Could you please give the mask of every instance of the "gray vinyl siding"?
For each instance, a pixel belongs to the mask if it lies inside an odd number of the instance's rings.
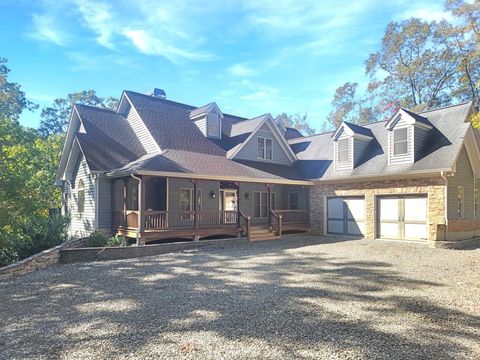
[[[419,159],[419,157],[421,154],[425,140],[429,132],[429,129],[422,128],[418,127],[414,127],[414,151],[415,161]]]
[[[276,139],[274,135],[271,131],[267,124],[264,124],[244,146],[238,153],[234,158],[237,159],[266,162],[281,164],[290,166],[291,162],[281,146]],[[258,137],[262,137],[272,139],[272,149],[273,153],[272,156],[273,160],[266,160],[257,158],[258,144]]]
[[[309,189],[308,187],[296,186],[283,186],[282,190],[283,194],[283,201],[284,209],[288,209],[289,207],[289,193],[293,192],[297,192],[299,195],[299,209],[308,209],[309,207]]]
[[[334,154],[335,170],[345,170],[352,169],[353,167],[353,138],[348,134],[344,131],[334,143]],[[338,161],[338,142],[341,140],[348,140],[348,155],[349,161],[340,163]]]
[[[128,107],[126,117],[128,122],[137,136],[143,147],[148,154],[153,152],[160,151],[160,149],[158,145],[155,141],[145,125],[132,106]]]
[[[457,218],[457,192],[458,186],[463,186],[464,190],[464,214],[463,218],[474,218],[474,180],[472,168],[465,148],[463,148],[456,163],[456,172],[454,176],[448,178],[447,195],[448,197],[447,202],[448,210],[447,214],[449,219],[453,219]]]
[[[402,120],[400,120],[396,125],[393,130],[388,132],[389,140],[389,163],[392,165],[396,164],[400,164],[411,163],[413,159],[412,157],[413,151],[413,126],[409,125],[407,128],[408,150],[405,155],[400,155],[394,156],[394,147],[393,143],[394,137],[394,130],[403,127]]]
[[[201,189],[202,193],[202,210],[207,211],[219,211],[219,181],[204,181],[202,180],[197,182],[197,189]],[[168,200],[168,211],[180,211],[180,189],[185,188],[189,188],[193,189],[193,184],[187,179],[180,179],[168,178],[168,193],[169,191]],[[210,194],[213,190],[215,194],[215,199],[212,199]]]
[[[100,174],[97,181],[98,191],[98,202],[97,206],[98,208],[97,212],[98,218],[98,228],[110,231],[111,229],[111,221],[112,211],[111,206],[112,202],[111,195],[111,181],[104,176]]]
[[[354,138],[353,141],[353,155],[354,167],[356,167],[360,165],[360,161],[365,152],[366,147],[369,145],[369,141],[364,139]]]
[[[207,124],[206,117],[203,117],[194,121],[195,125],[197,126],[204,136],[207,136]]]
[[[81,153],[74,170],[72,180],[66,184],[65,189],[67,192],[67,208],[70,219],[69,236],[76,237],[88,236],[95,228],[95,184],[92,176],[88,174],[89,171],[88,166],[82,154]],[[78,213],[78,182],[82,179],[84,183],[85,194],[84,213]]]

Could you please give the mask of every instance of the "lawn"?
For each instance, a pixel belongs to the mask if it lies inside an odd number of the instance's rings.
[[[0,284],[0,358],[121,359],[173,358],[234,359],[254,358],[405,359],[480,358],[480,249],[466,251],[434,249],[415,244],[362,240],[328,239],[311,236],[290,236],[282,240],[212,248],[138,259],[66,265],[47,269]]]

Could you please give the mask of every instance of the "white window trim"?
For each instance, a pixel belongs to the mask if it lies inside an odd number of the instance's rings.
[[[274,156],[273,155],[273,139],[271,138],[260,136],[258,136],[257,139],[257,159],[262,160],[269,161],[273,161]],[[271,159],[268,159],[267,156],[267,140],[270,140],[271,142],[271,152],[272,154]],[[263,142],[263,157],[259,157],[259,140],[262,140]]]
[[[392,156],[395,157],[400,157],[407,156],[409,153],[410,148],[409,133],[409,126],[403,126],[405,127],[401,127],[392,129]],[[406,147],[406,152],[399,154],[395,154],[395,144],[398,143],[402,143],[405,142],[407,146]],[[395,131],[406,130],[406,140],[404,140],[396,142],[395,139]]]
[[[464,186],[457,186],[456,201],[456,217],[459,218],[464,218],[465,208],[465,195],[464,190],[465,192]],[[460,202],[459,200],[459,190],[462,189],[462,197]],[[461,203],[460,214],[458,213],[459,205]]]

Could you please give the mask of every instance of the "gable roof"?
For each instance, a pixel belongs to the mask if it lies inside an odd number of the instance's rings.
[[[465,136],[471,125],[467,119],[471,109],[471,102],[420,113],[421,117],[426,117],[433,127],[424,146],[419,160],[414,163],[399,165],[388,165],[388,138],[385,129],[386,121],[379,122],[363,126],[372,132],[374,138],[365,149],[364,159],[359,166],[350,170],[333,170],[333,147],[331,141],[331,132],[289,141],[299,160],[299,167],[308,168],[308,173],[303,172],[306,178],[321,180],[331,180],[350,179],[366,177],[379,177],[383,175],[450,171],[454,165],[458,154],[462,147]]]
[[[386,122],[385,126],[388,130],[392,130],[401,118],[402,117],[402,113],[406,115],[408,123],[412,124],[417,123],[421,124],[422,125],[427,128],[432,128],[432,125],[429,120],[425,117],[415,113],[403,108],[400,108],[391,118],[391,119]]]
[[[338,139],[345,129],[346,128],[348,133],[353,136],[358,135],[366,137],[373,138],[374,137],[372,132],[371,129],[358,125],[348,122],[343,121],[339,126],[336,131],[332,134],[332,138],[336,139],[334,140],[338,140]]]

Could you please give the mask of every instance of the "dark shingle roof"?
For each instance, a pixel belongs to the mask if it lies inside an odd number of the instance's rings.
[[[344,122],[354,133],[363,135],[371,137],[373,137],[373,134],[370,128],[365,127],[348,122]]]
[[[286,127],[284,134],[285,139],[289,140],[292,139],[302,137],[304,137],[302,133],[298,130],[290,127]]]
[[[83,105],[75,104],[77,110],[85,129],[86,134],[77,134],[76,136],[89,165],[91,170],[109,170],[126,164],[145,154],[143,147],[126,120],[114,111]]]
[[[306,178],[315,179],[325,179],[329,180],[385,174],[393,174],[409,172],[418,172],[439,171],[453,166],[470,124],[466,120],[471,107],[470,102],[453,106],[421,113],[421,117],[426,116],[428,120],[434,127],[430,132],[419,160],[412,164],[394,165],[388,165],[388,141],[387,132],[384,127],[386,123],[385,121],[363,126],[371,130],[374,138],[365,150],[363,163],[351,170],[334,171],[333,160],[333,149],[331,137],[331,132],[288,141],[299,159],[298,165],[308,170],[304,174]]]

